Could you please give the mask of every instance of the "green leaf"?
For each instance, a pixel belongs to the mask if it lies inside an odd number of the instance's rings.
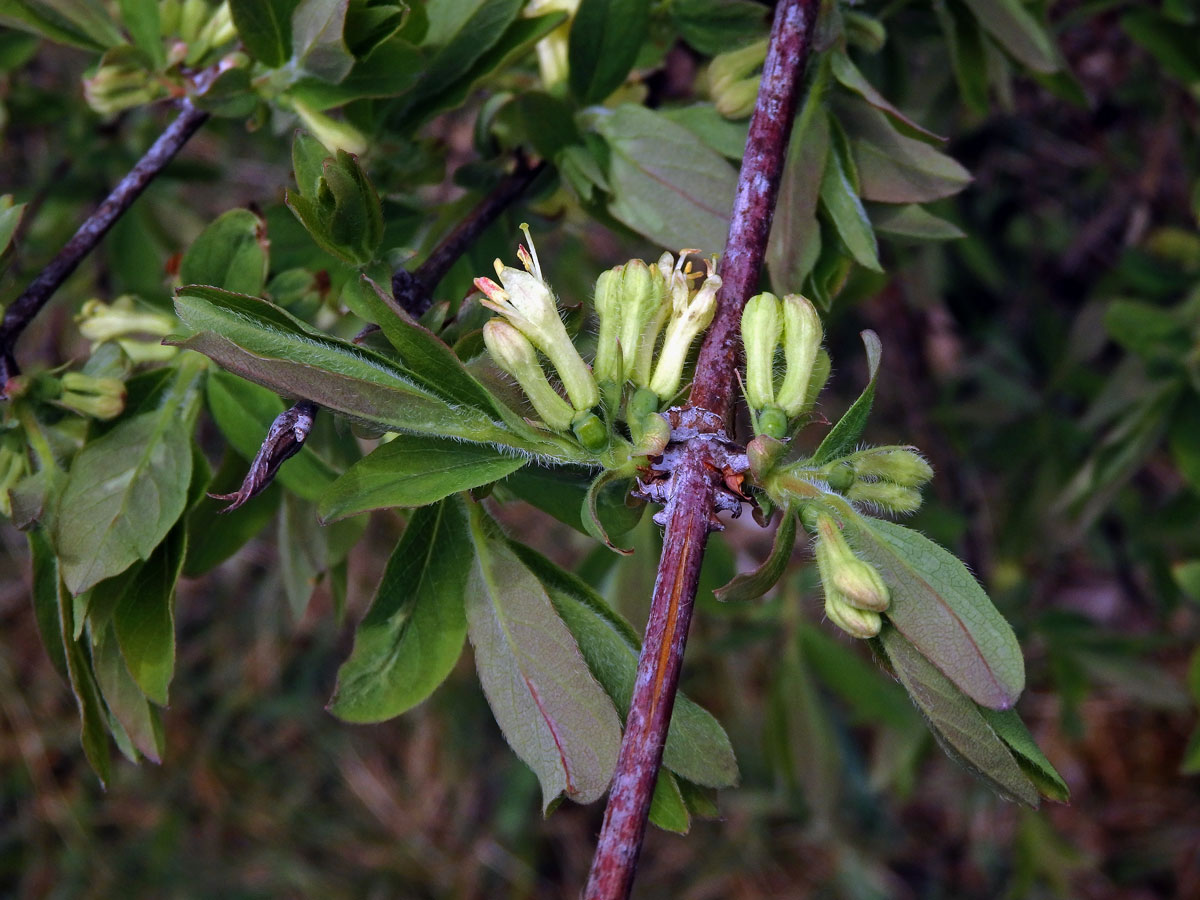
[[[328,537],[327,532],[321,528],[316,515],[316,504],[285,492],[277,527],[276,542],[279,549],[281,581],[292,617],[295,622],[302,620],[320,577],[330,568]]]
[[[345,721],[360,723],[379,722],[400,714],[426,699],[449,674],[461,654],[466,635],[466,621],[462,603],[473,560],[470,539],[461,503],[453,499],[420,509],[413,514],[400,541],[389,560],[373,602],[355,632],[353,651],[338,671],[336,688],[327,709]]]
[[[877,89],[869,83],[863,74],[844,53],[834,52],[830,58],[831,70],[834,76],[841,85],[859,96],[871,106],[910,129],[934,141],[945,141],[945,139],[923,127],[904,114],[879,93]]]
[[[0,199],[0,256],[2,256],[8,248],[12,238],[21,221],[27,204],[20,204],[12,205],[12,195],[2,195]]]
[[[884,627],[879,640],[897,676],[927,720],[939,742],[949,755],[961,762],[1003,795],[1037,808],[1039,803],[1038,792],[1005,744],[984,719],[978,708],[894,628]]]
[[[233,21],[247,53],[268,67],[275,68],[282,66],[291,56],[292,18],[299,0],[230,0],[229,6]]]
[[[870,329],[860,333],[866,352],[868,367],[868,383],[861,394],[822,441],[813,457],[813,464],[819,466],[841,457],[853,451],[860,439],[871,411],[882,351],[882,345],[877,335]]]
[[[600,798],[613,775],[621,739],[621,723],[613,703],[589,670],[574,638],[557,614],[538,579],[512,552],[496,525],[477,504],[472,504],[470,529],[475,551],[466,593],[466,619],[481,684],[500,728],[518,756],[538,775],[546,808],[562,793],[582,804]]]
[[[201,286],[185,286],[177,292],[176,309],[182,320],[199,332],[179,344],[204,353],[235,374],[283,394],[309,399],[332,411],[378,428],[455,437],[474,442],[495,442],[521,449],[542,448],[516,438],[480,411],[452,406],[413,381],[398,363],[368,349],[337,339],[310,327],[266,301]]]
[[[584,534],[590,534],[583,521],[588,492],[596,477],[594,470],[573,466],[559,466],[549,467],[537,465],[520,468],[501,483],[504,490]],[[646,503],[638,502],[631,506],[626,502],[629,497],[629,485],[620,481],[609,481],[598,490],[594,498],[594,513],[609,537],[619,537],[635,527],[644,513]]]
[[[252,212],[245,209],[233,209],[224,213],[205,228],[192,244],[181,260],[179,273],[182,283],[209,285],[235,292],[251,295],[260,295],[265,285],[268,263],[265,222]]]
[[[863,200],[891,203],[922,203],[957,194],[971,181],[971,174],[957,162],[924,142],[899,134],[883,114],[860,100],[844,100],[836,104],[836,116],[849,134],[859,178],[859,194]]]
[[[872,226],[848,172],[847,162],[839,151],[839,144],[835,141],[832,152],[828,155],[820,186],[821,207],[831,220],[841,241],[855,261],[869,270],[883,272],[879,262],[877,244]]]
[[[748,133],[748,120],[730,120],[720,115],[712,103],[694,103],[689,105],[660,110],[660,114],[675,123],[683,126],[696,135],[707,145],[726,158],[739,163],[745,152]]]
[[[752,0],[674,0],[668,7],[672,22],[683,40],[704,55],[713,56],[745,45],[766,35],[769,23],[769,12],[763,5]]]
[[[0,0],[0,24],[34,33],[54,41],[93,51],[104,50],[124,43],[124,39],[99,0]]]
[[[52,546],[44,530],[39,527],[32,527],[27,532],[31,561],[32,583],[31,597],[36,625],[43,644],[54,667],[65,680],[69,680],[60,619],[60,584],[58,563]]]
[[[782,291],[802,284],[817,262],[821,249],[821,230],[817,215],[820,190],[830,151],[830,127],[818,80],[806,98],[793,130],[767,250],[767,263],[773,286]]]
[[[274,516],[280,504],[281,488],[273,483],[261,493],[236,509],[225,513],[216,502],[200,502],[187,515],[188,540],[182,575],[194,577],[207,573],[232,556],[250,540],[261,533]],[[242,457],[229,450],[225,455],[221,466],[211,483],[210,490],[214,493],[231,493],[241,485],[246,469],[246,464]]]
[[[374,509],[427,506],[456,493],[480,487],[509,475],[526,464],[527,458],[504,453],[488,445],[474,444],[429,436],[400,435],[381,445],[353,465],[323,492],[319,505],[319,519],[326,523]]]
[[[649,821],[661,829],[684,835],[690,830],[691,816],[675,777],[669,770],[660,769],[656,778],[649,814]]]
[[[977,114],[985,114],[989,107],[989,91],[986,38],[975,19],[957,2],[934,4],[934,10],[940,23],[951,58],[960,94],[967,107]]]
[[[71,602],[60,594],[59,605],[59,627],[63,640],[69,680],[81,718],[81,744],[87,759],[104,787],[111,779],[111,762],[108,737],[107,715],[88,656],[80,642],[73,638],[75,627]]]
[[[174,672],[175,657],[174,614],[175,587],[182,567],[186,542],[186,530],[180,526],[171,530],[147,561],[138,568],[126,587],[113,613],[112,623],[117,641],[131,676],[149,700],[161,706],[167,706],[169,685]]]
[[[507,28],[516,20],[521,6],[519,0],[446,0],[428,6],[429,25],[423,41],[423,46],[435,48],[426,71],[424,93],[430,93],[457,78],[498,41]]]
[[[324,171],[324,162],[332,157],[322,143],[316,138],[304,131],[297,129],[293,137],[291,152],[294,173],[299,192],[305,197],[315,197]]]
[[[272,392],[228,372],[212,371],[206,381],[206,401],[214,420],[231,447],[248,463],[254,459],[272,422],[285,408],[284,403]],[[337,472],[305,445],[279,468],[276,477],[287,489],[308,500],[318,500],[327,487],[337,478]]]
[[[1021,768],[1043,796],[1058,802],[1067,803],[1070,797],[1070,789],[1056,770],[1037,745],[1018,713],[1013,709],[1000,711],[979,707],[980,714],[1012,752]]]
[[[599,114],[595,127],[606,140],[611,152],[608,176],[612,191],[609,210],[616,219],[662,246],[675,250],[684,247],[697,247],[704,253],[719,253],[724,247],[736,186],[736,172],[718,153],[697,141],[692,132],[650,109],[625,103],[613,111]]]
[[[1171,568],[1172,578],[1183,594],[1190,600],[1196,603],[1200,603],[1200,558],[1174,563]]]
[[[572,23],[568,41],[569,81],[572,92],[583,105],[601,102],[623,83],[633,66],[646,36],[650,13],[649,0],[580,0]]]
[[[739,574],[726,584],[713,592],[717,600],[725,602],[739,602],[753,600],[763,596],[776,585],[786,572],[795,544],[797,526],[796,515],[790,510],[784,510],[775,532],[772,549],[766,560],[753,571]]]
[[[880,725],[906,732],[918,718],[911,705],[907,702],[903,689],[876,666],[864,660],[847,644],[830,636],[825,629],[802,624],[798,633],[803,657],[809,668],[852,710],[854,724]],[[854,641],[852,646],[858,646],[860,642]]]
[[[606,488],[616,485],[620,494],[627,495],[632,487],[632,480],[616,470],[608,470],[600,473],[589,486],[583,501],[580,517],[585,530],[590,536],[601,542],[612,551],[624,555],[632,553],[632,549],[619,547],[613,541],[607,531],[601,518],[599,506],[600,499]]]
[[[965,233],[954,224],[927,211],[924,207],[914,204],[896,206],[892,205],[873,205],[868,208],[868,213],[875,231],[891,238],[921,242],[955,240],[965,237]]]
[[[1014,58],[1033,71],[1048,74],[1056,71],[1059,67],[1057,50],[1047,28],[1040,24],[1021,0],[963,0],[985,30]]]
[[[890,522],[865,516],[847,515],[845,521],[847,535],[857,551],[877,568],[891,591],[891,604],[886,615],[890,622],[971,699],[992,709],[1010,709],[1023,690],[1025,679],[1023,656],[1013,630],[960,560],[918,532]]]
[[[320,79],[337,84],[348,74],[354,64],[354,58],[342,38],[349,0],[301,0],[291,16],[291,28],[293,51],[292,63],[298,68]]]
[[[244,68],[231,68],[223,71],[200,93],[193,95],[196,105],[218,117],[231,118],[245,118],[251,116],[262,100],[255,91],[250,71]]]
[[[155,68],[163,66],[165,58],[158,0],[118,0],[121,22],[137,47],[151,59]]]
[[[381,98],[398,96],[410,90],[423,76],[424,62],[420,52],[415,47],[399,37],[394,37],[376,46],[368,55],[357,60],[344,78],[336,84],[317,78],[303,78],[290,88],[289,93],[315,111],[321,111],[365,98]]]
[[[528,547],[512,541],[510,547],[544,586],[555,608],[575,637],[592,673],[600,682],[624,719],[631,701],[641,646],[634,629],[584,582]],[[715,717],[680,692],[676,698],[663,755],[664,766],[691,782],[712,788],[729,787],[738,782],[738,767],[729,739]]]
[[[464,404],[493,415],[511,417],[509,410],[486,389],[467,369],[450,347],[428,329],[417,322],[392,300],[386,299],[377,284],[365,275],[345,288],[343,299],[354,312],[366,320],[377,323],[397,353],[408,374],[417,379],[429,390],[456,404]]]
[[[137,684],[130,675],[120,651],[115,633],[111,625],[93,643],[92,651],[96,680],[108,710],[118,721],[134,747],[150,760],[160,764],[164,748],[164,736],[160,719],[155,708],[150,704]]]
[[[566,12],[555,11],[544,15],[533,17],[520,17],[511,22],[497,41],[493,42],[487,50],[479,55],[468,69],[460,70],[453,79],[441,84],[430,82],[427,77],[422,79],[420,99],[404,112],[404,120],[414,127],[443,111],[460,106],[475,89],[477,85],[493,72],[506,69],[529,53],[538,42],[567,19]]]
[[[147,559],[185,509],[192,466],[191,433],[199,402],[203,361],[195,358],[183,360],[157,409],[124,420],[84,448],[74,460],[58,505],[54,539],[65,583],[74,595],[81,593],[102,580],[125,570],[135,561]]]

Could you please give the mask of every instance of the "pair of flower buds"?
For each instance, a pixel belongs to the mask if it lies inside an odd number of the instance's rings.
[[[654,266],[637,259],[602,273],[596,283],[595,304],[599,325],[596,355],[591,368],[584,362],[561,321],[554,295],[546,283],[527,226],[522,226],[531,247],[517,250],[525,271],[494,262],[500,285],[488,278],[476,278],[475,283],[485,297],[483,304],[501,315],[484,325],[484,341],[494,361],[516,379],[545,425],[556,432],[574,431],[584,445],[595,450],[607,444],[607,430],[593,412],[603,396],[610,409],[618,409],[627,382],[636,388],[626,418],[636,409],[644,413],[656,412],[660,401],[670,400],[679,390],[687,357],[695,338],[711,324],[721,281],[710,265],[698,288],[691,283],[697,279],[686,263],[686,249],[676,258],[665,252]],[[546,357],[562,385],[566,399],[553,389],[538,357],[539,350]]]

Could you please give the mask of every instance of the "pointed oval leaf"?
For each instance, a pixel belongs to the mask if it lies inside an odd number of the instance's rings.
[[[489,445],[468,443],[421,435],[401,435],[381,445],[353,465],[323,492],[317,515],[326,523],[374,509],[425,506],[455,493],[479,487],[505,477],[526,464],[526,458],[504,453]]]
[[[933,141],[943,142],[947,139],[923,127],[907,116],[885,98],[866,78],[845,53],[834,52],[830,60],[832,73],[842,86],[855,93],[872,106],[910,129],[923,135]]]
[[[597,119],[596,128],[606,140],[611,150],[609,177],[612,194],[609,208],[613,216],[631,228],[668,248],[697,247],[704,253],[718,253],[723,249],[736,187],[736,173],[720,154],[699,142],[691,131],[644,107],[625,104]]]
[[[562,569],[529,547],[513,542],[511,548],[544,585],[554,606],[576,639],[589,667],[624,716],[631,702],[641,645],[634,629],[582,580]],[[730,787],[738,782],[738,766],[728,737],[716,718],[682,693],[676,697],[663,755],[664,766],[692,783],[714,788]]]
[[[205,228],[188,249],[181,260],[179,273],[182,282],[209,285],[244,294],[255,295],[261,293],[265,284],[268,265],[268,256],[264,222],[248,209],[233,209],[225,212]]]
[[[1017,712],[1013,709],[1000,711],[979,707],[980,714],[1013,753],[1022,769],[1044,797],[1066,804],[1070,798],[1070,789],[1061,776],[1040,749]]]
[[[862,434],[871,410],[882,352],[882,345],[877,335],[872,330],[864,330],[860,335],[864,344],[868,365],[868,383],[861,394],[822,441],[813,457],[813,465],[823,465],[853,451]]]
[[[1059,67],[1057,50],[1047,28],[1040,24],[1022,0],[963,0],[981,25],[1007,52],[1024,65],[1036,72],[1047,74],[1057,71]]]
[[[965,694],[980,704],[997,710],[1012,707],[1024,687],[1025,675],[1023,658],[1015,633],[962,562],[953,555],[918,532],[893,523],[852,513],[845,517],[848,538],[863,557],[876,566],[891,591],[891,603],[886,618]]]
[[[572,23],[568,41],[569,80],[572,91],[583,105],[601,102],[622,84],[633,66],[646,36],[651,4],[645,0],[580,0]]]
[[[270,68],[282,66],[291,54],[291,16],[299,0],[230,0],[229,5],[232,19],[247,53]]]
[[[600,798],[614,772],[621,739],[621,723],[612,702],[591,673],[572,634],[563,623],[538,579],[514,554],[497,526],[476,503],[472,505],[470,527],[475,554],[466,594],[467,632],[475,651],[477,670],[486,696],[504,736],[520,758],[536,772],[543,791],[543,807],[547,807],[562,793],[583,804]]]
[[[963,764],[1001,794],[1036,808],[1039,804],[1038,792],[1008,748],[987,723],[976,706],[894,628],[886,626],[879,636],[879,640],[893,669],[948,754]]]
[[[345,721],[360,723],[380,722],[400,714],[424,700],[445,679],[460,656],[466,635],[464,594],[473,559],[469,532],[461,504],[454,500],[422,508],[413,514],[397,547],[391,555],[371,606],[356,630],[352,653],[339,669],[335,691],[327,709]]]
[[[164,747],[162,726],[155,710],[131,676],[121,655],[115,635],[110,625],[93,643],[92,655],[97,683],[109,712],[117,719],[135,748],[152,761],[160,763]]]
[[[120,422],[100,438],[88,444],[74,460],[58,505],[54,542],[58,552],[63,580],[74,595],[123,570],[139,559],[147,559],[185,509],[192,469],[191,432],[199,400],[201,368],[189,361],[181,366],[172,387],[166,392],[159,408]]]
[[[795,513],[790,510],[785,510],[775,532],[772,549],[766,560],[757,568],[751,572],[739,574],[726,584],[713,592],[717,600],[725,602],[739,602],[753,600],[763,596],[777,584],[787,570],[795,543],[797,526]]]
[[[850,176],[848,160],[844,160],[840,151],[841,141],[834,141],[833,150],[828,155],[820,186],[821,207],[833,224],[842,243],[856,262],[869,270],[881,272],[882,268],[879,262],[877,242],[871,224]]]

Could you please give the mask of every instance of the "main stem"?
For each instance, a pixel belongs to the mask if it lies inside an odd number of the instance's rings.
[[[21,295],[6,308],[0,328],[0,397],[9,378],[19,373],[14,356],[15,344],[21,333],[46,304],[54,293],[108,232],[115,223],[209,117],[209,113],[197,108],[185,97],[179,114],[60,251],[29,285]]]
[[[674,492],[630,709],[604,821],[585,894],[586,900],[622,900],[630,894],[674,701],[710,523],[719,468],[712,465],[706,440],[690,441],[674,476]],[[741,311],[756,285],[766,252],[774,208],[820,0],[784,0],[777,7],[732,213],[730,230],[720,268],[723,283],[718,309],[700,352],[688,405],[717,413],[723,420],[728,418],[738,346],[736,338]]]

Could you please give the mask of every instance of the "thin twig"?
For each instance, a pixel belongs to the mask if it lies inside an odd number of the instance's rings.
[[[712,440],[690,440],[674,477],[674,494],[624,738],[585,897],[589,900],[622,900],[629,896],[672,710],[720,473],[711,456]],[[699,355],[689,406],[728,417],[738,345],[736,339],[741,311],[756,285],[765,254],[774,207],[820,0],[785,0],[777,7],[761,83],[743,160],[728,239],[720,271],[723,281],[718,311]]]
[[[29,285],[23,293],[6,308],[0,328],[0,395],[9,378],[19,373],[14,356],[15,344],[23,331],[80,263],[97,245],[114,224],[208,118],[210,113],[196,108],[186,97],[180,102],[181,112],[60,251]]]
[[[532,166],[523,154],[517,154],[515,171],[508,175],[465,217],[442,240],[419,267],[412,271],[399,269],[393,274],[392,291],[397,301],[411,316],[420,317],[433,303],[432,291],[462,255],[499,216],[519,197],[526,191],[547,166],[544,160]]]

